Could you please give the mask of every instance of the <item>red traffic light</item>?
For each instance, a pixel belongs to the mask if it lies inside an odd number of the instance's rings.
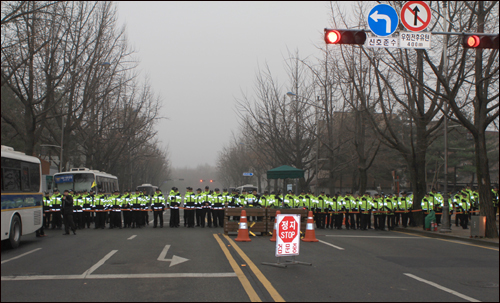
[[[462,44],[464,48],[489,49],[498,49],[499,47],[499,35],[493,36],[481,35],[479,34],[475,35],[469,34],[471,35],[464,35]]]
[[[200,182],[203,182],[205,180],[200,179]]]
[[[361,45],[365,43],[366,39],[366,34],[364,30],[345,30],[329,29],[325,28],[324,30],[325,36],[324,36],[326,44],[354,44]]]
[[[475,47],[479,46],[480,42],[480,38],[478,36],[474,35],[467,37],[466,42],[467,46],[471,48],[475,48]]]
[[[213,181],[214,180],[210,180],[211,184]]]
[[[336,30],[332,30],[332,31],[325,32],[325,40],[327,44],[333,44],[337,43],[340,39],[341,38],[341,34]]]

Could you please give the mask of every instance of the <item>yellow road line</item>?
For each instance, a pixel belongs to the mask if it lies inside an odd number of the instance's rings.
[[[234,259],[225,245],[222,241],[217,234],[213,234],[214,238],[216,239],[225,255],[243,287],[249,297],[251,302],[262,302],[262,301],[253,288],[250,283],[248,279],[243,272]]]
[[[285,301],[272,285],[270,282],[250,259],[236,244],[229,236],[225,235],[224,236],[238,253],[249,266],[252,271],[259,280],[267,290],[275,302],[285,302]]]
[[[397,231],[392,231],[394,232],[401,233],[414,236],[439,240],[449,242],[466,245],[471,246],[473,246],[488,249],[498,251],[500,250],[497,248],[488,247],[474,244],[466,243],[458,241],[444,239],[440,238],[436,238],[424,236],[417,234],[403,232]]]

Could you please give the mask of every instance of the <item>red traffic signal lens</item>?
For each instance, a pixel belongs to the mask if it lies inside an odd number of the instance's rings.
[[[204,181],[200,179],[200,182],[202,182]]]
[[[479,46],[480,42],[480,38],[478,36],[474,35],[470,36],[469,36],[466,41],[468,47],[474,48],[478,46]]]
[[[341,36],[340,32],[336,30],[331,30],[333,31],[327,31],[325,37],[325,41],[329,44],[334,44],[340,41],[341,37]]]
[[[211,184],[213,181],[214,180],[210,180]]]

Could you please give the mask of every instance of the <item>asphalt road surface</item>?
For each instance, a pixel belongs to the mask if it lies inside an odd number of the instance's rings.
[[[1,301],[260,301],[455,301],[499,301],[499,245],[480,245],[457,240],[430,238],[403,232],[345,230],[315,230],[319,243],[301,242],[299,261],[310,262],[313,266],[297,265],[280,268],[261,264],[261,262],[275,262],[275,243],[269,241],[269,236],[251,237],[252,242],[233,242],[237,235],[224,236],[222,228],[153,228],[151,223],[143,229],[78,230],[76,235],[62,236],[63,230],[46,230],[47,237],[36,239],[34,235],[24,236],[19,249],[7,249],[2,242],[1,265]],[[168,212],[164,215],[168,222]]]

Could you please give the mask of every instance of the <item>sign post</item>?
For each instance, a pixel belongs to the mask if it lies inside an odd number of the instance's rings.
[[[300,214],[277,214],[277,231],[275,256],[277,257],[277,263],[262,262],[263,265],[269,265],[279,267],[287,267],[287,265],[294,265],[298,264],[305,265],[312,265],[311,263],[296,261],[295,256],[299,255],[300,247]],[[281,257],[286,257],[291,256],[293,260],[285,260],[285,262],[281,264]]]

